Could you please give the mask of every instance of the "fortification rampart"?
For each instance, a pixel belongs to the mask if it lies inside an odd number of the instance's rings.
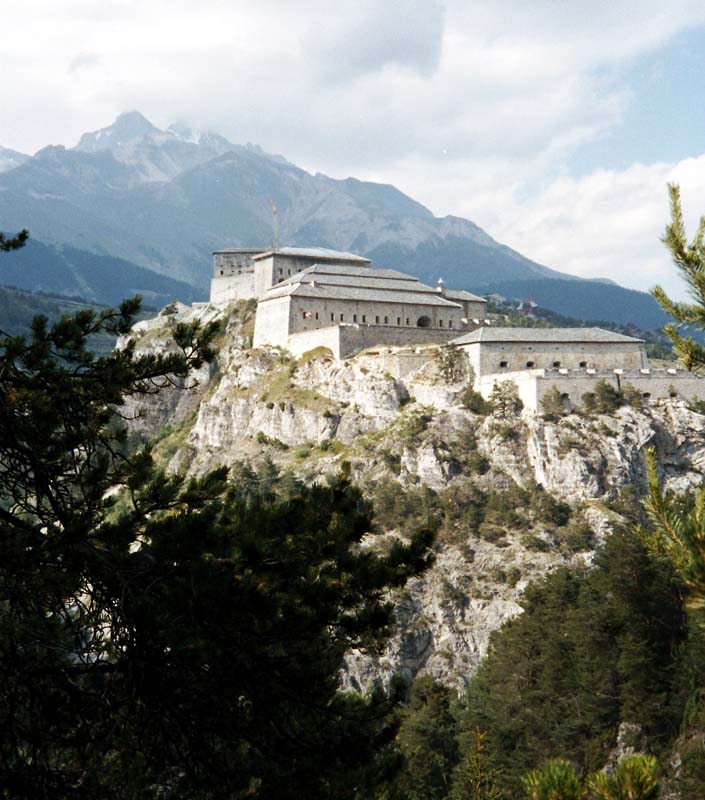
[[[318,347],[328,347],[337,359],[343,359],[366,348],[376,346],[407,346],[417,344],[430,344],[446,342],[457,335],[457,331],[430,328],[402,327],[378,325],[340,324],[338,325],[294,333],[289,336],[286,346],[295,356]]]
[[[637,370],[545,369],[527,370],[489,374],[476,379],[475,388],[487,399],[495,384],[506,381],[515,382],[526,411],[535,412],[541,411],[541,401],[548,392],[557,389],[571,408],[580,407],[584,393],[594,391],[597,381],[604,380],[619,389],[629,385],[635,388],[645,400],[679,397],[688,400],[705,398],[705,381],[685,370],[673,368],[660,369],[646,368]]]

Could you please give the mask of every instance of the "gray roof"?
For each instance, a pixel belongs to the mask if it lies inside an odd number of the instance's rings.
[[[420,282],[416,278],[394,270],[354,267],[343,265],[323,265],[315,264],[280,282],[269,289],[260,302],[284,296],[301,296],[324,299],[337,299],[392,303],[408,303],[446,307],[450,309],[460,309],[458,303],[444,297],[436,290]]]
[[[534,343],[641,343],[643,340],[599,328],[549,328],[493,327],[489,326],[477,329],[453,340],[451,344],[460,345],[482,342],[487,343],[519,342]]]
[[[334,261],[348,261],[363,264],[367,264],[371,263],[370,259],[365,258],[361,256],[347,252],[337,251],[326,248],[307,248],[283,247],[276,250],[267,250],[254,257],[254,260],[258,260],[273,255],[273,254],[296,258],[316,259]]]
[[[260,247],[258,248],[244,248],[228,248],[212,251],[212,255],[219,254],[259,254],[265,252],[265,248]]]
[[[445,296],[452,300],[488,303],[487,300],[464,290],[445,290]]]
[[[388,304],[403,303],[419,305],[438,306],[455,310],[461,310],[459,305],[433,293],[428,294],[420,292],[380,290],[379,288],[361,288],[346,286],[326,286],[303,283],[294,285],[278,285],[269,290],[260,302],[286,296],[317,298],[322,299],[346,300],[376,302]]]

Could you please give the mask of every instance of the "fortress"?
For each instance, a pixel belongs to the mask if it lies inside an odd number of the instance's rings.
[[[215,251],[210,303],[220,305],[239,300],[257,299],[253,346],[278,346],[298,356],[317,347],[327,347],[338,361],[368,348],[382,348],[387,353],[413,350],[418,356],[405,359],[407,364],[422,363],[433,355],[423,344],[448,344],[464,352],[473,370],[476,389],[487,398],[496,382],[514,380],[527,410],[538,411],[544,395],[557,387],[567,404],[578,405],[584,393],[593,389],[598,380],[607,380],[619,388],[629,382],[646,398],[678,397],[691,398],[703,395],[703,382],[693,374],[674,368],[651,370],[642,340],[598,328],[493,328],[486,312],[487,301],[468,292],[447,289],[440,280],[436,289],[421,283],[417,278],[395,270],[373,267],[369,258],[323,248],[282,248],[273,250],[245,248]]]

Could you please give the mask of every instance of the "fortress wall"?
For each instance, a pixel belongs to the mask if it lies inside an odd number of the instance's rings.
[[[431,329],[448,330],[457,337],[469,329],[462,324],[463,311],[459,308],[436,306],[421,304],[406,304],[370,301],[338,300],[301,297],[292,297],[291,333],[329,326],[336,324],[351,324],[370,325],[395,328],[407,331],[417,329],[417,320],[424,315],[431,320]]]
[[[688,400],[705,398],[705,381],[692,373],[675,369],[644,369],[617,371],[602,370],[592,373],[585,370],[531,370],[485,375],[477,380],[476,387],[484,397],[488,398],[495,383],[510,380],[515,382],[526,410],[530,412],[540,412],[542,398],[556,387],[572,408],[581,407],[584,393],[593,391],[598,381],[605,380],[616,388],[630,385],[643,395],[646,401],[677,397]]]
[[[211,280],[210,301],[214,303],[225,303],[241,299],[246,299],[254,297],[254,273],[251,271],[238,275],[234,275],[219,277],[215,277]]]
[[[508,373],[532,368],[527,366],[527,362],[534,362],[535,369],[552,369],[555,361],[560,362],[560,368],[574,369],[589,368],[601,370],[617,368],[631,370],[636,370],[649,366],[643,344],[639,342],[544,343],[512,342],[499,343],[491,342],[483,342],[463,345],[478,376],[497,373]],[[508,362],[506,367],[499,367],[502,361]]]
[[[265,345],[288,347],[289,327],[289,313],[290,299],[287,295],[280,298],[273,299],[258,305],[255,318],[255,324],[253,342],[253,346],[258,347]]]
[[[394,326],[356,325],[341,324],[308,331],[296,332],[289,336],[287,344],[282,345],[298,356],[307,351],[320,346],[328,347],[337,359],[341,360],[363,349],[376,346],[404,346],[442,343],[449,340],[457,332],[437,329],[411,328],[402,328]],[[257,335],[254,342],[257,346]]]

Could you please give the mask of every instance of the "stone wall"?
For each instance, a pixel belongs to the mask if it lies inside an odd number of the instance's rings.
[[[654,399],[679,398],[689,400],[705,398],[705,380],[681,369],[645,369],[636,370],[546,370],[542,369],[490,374],[476,379],[476,388],[485,398],[489,397],[493,387],[498,382],[513,381],[516,385],[526,411],[533,413],[541,412],[541,401],[546,394],[556,388],[563,396],[569,408],[581,407],[583,394],[594,390],[598,381],[605,380],[616,388],[633,387],[647,400]]]
[[[419,319],[425,316],[428,320],[428,328],[450,329],[458,337],[468,328],[461,322],[463,316],[462,308],[446,307],[421,304],[395,303],[371,301],[337,300],[300,297],[293,296],[291,300],[291,319],[290,332],[294,333],[341,323],[381,326],[399,328],[406,330],[417,328]]]
[[[291,334],[285,347],[297,356],[321,346],[329,348],[336,359],[341,360],[369,347],[380,346],[407,346],[415,344],[420,345],[442,343],[449,340],[457,332],[430,328],[398,328],[394,326],[385,326],[345,324],[340,324],[324,328]]]
[[[615,369],[637,370],[649,366],[642,342],[603,342],[579,343],[557,342],[553,343],[525,342],[477,342],[459,346],[466,351],[477,376],[499,373],[508,373],[530,369],[551,369],[555,368],[608,370]]]
[[[251,269],[249,272],[227,276],[219,277],[215,277],[211,280],[210,299],[211,302],[220,304],[242,299],[248,299],[254,297],[254,273]]]

